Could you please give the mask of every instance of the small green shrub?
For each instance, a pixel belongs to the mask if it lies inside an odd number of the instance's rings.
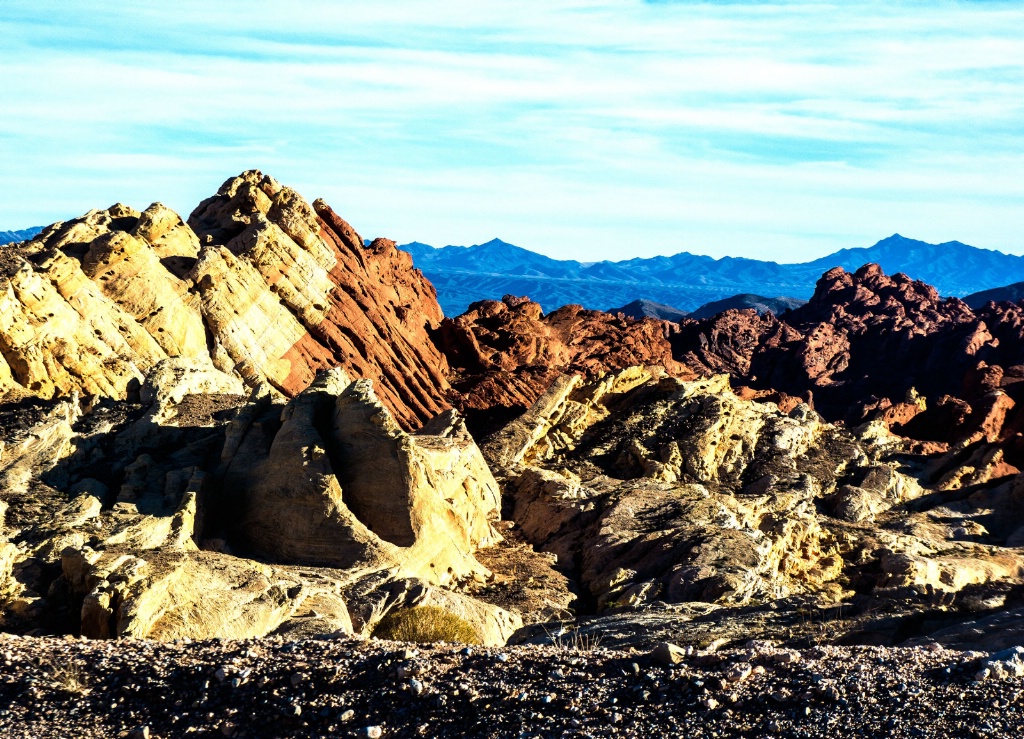
[[[384,639],[421,643],[447,642],[452,643],[477,644],[481,643],[480,637],[470,623],[442,608],[431,606],[422,606],[409,609],[399,609],[388,614],[373,628],[373,636]]]

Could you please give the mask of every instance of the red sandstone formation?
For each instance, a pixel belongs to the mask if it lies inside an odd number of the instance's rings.
[[[532,405],[558,375],[573,372],[589,374],[636,365],[659,365],[675,376],[694,377],[693,373],[673,358],[668,338],[669,324],[653,319],[635,320],[569,304],[544,316],[540,305],[525,298],[506,296],[502,301],[483,301],[472,304],[467,312],[454,319],[446,318],[437,333],[437,340],[453,370],[454,402],[476,419],[478,431],[489,428],[493,421],[506,420]]]
[[[317,370],[341,364],[352,376],[373,379],[378,395],[405,428],[417,427],[447,408],[447,366],[444,358],[427,335],[443,319],[434,288],[413,265],[411,255],[397,249],[393,241],[378,239],[366,247],[357,232],[320,199],[310,207],[298,194],[255,171],[226,182],[217,195],[199,204],[188,221],[204,245],[224,245],[228,251],[253,263],[276,298],[298,319],[305,331],[279,356],[290,364],[290,371],[279,387],[290,396],[309,386]]]
[[[318,370],[339,365],[355,377],[373,379],[378,396],[406,429],[418,427],[448,407],[447,361],[428,335],[443,319],[433,287],[413,265],[410,256],[382,238],[365,247],[357,233],[320,200],[311,205],[295,192],[254,170],[227,181],[215,196],[198,205],[186,225],[175,212],[157,203],[142,212],[120,205],[49,227],[30,242],[2,248],[0,261],[0,400],[86,395],[125,398],[159,362],[170,359],[216,369],[244,380],[251,387],[266,382],[288,397],[308,387]]]
[[[930,442],[999,445],[1013,469],[1023,464],[1024,414],[1020,410],[1024,394],[1024,307],[1010,303],[991,304],[975,312],[957,298],[942,299],[934,288],[904,275],[886,276],[877,265],[866,265],[852,275],[837,267],[823,275],[809,304],[788,313],[784,320],[750,311],[729,311],[709,319],[685,322],[673,339],[674,357],[702,373],[728,372],[749,397],[779,396],[782,401],[795,395],[810,401],[827,418],[855,424],[878,418],[897,433]]]

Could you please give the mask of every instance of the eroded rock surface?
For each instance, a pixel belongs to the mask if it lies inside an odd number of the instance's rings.
[[[0,259],[0,398],[69,396],[72,392],[124,400],[158,362],[168,358],[185,358],[237,376],[253,388],[264,381],[290,398],[309,385],[319,370],[341,365],[357,377],[373,379],[382,400],[405,429],[418,427],[448,407],[446,361],[427,335],[443,319],[432,286],[392,242],[380,239],[365,247],[357,233],[320,200],[311,205],[294,191],[253,170],[227,181],[215,196],[204,201],[186,222],[159,202],[140,212],[120,204],[47,228],[30,242],[3,248]]]
[[[253,170],[226,182],[217,195],[201,203],[188,219],[204,248],[193,275],[215,343],[213,355],[254,383],[266,380],[289,396],[309,386],[318,370],[341,365],[354,376],[372,379],[382,400],[406,428],[421,425],[448,406],[443,399],[447,388],[445,360],[426,334],[443,319],[433,287],[412,264],[411,257],[383,238],[365,247],[360,236],[321,199],[309,204],[298,193]]]
[[[138,405],[99,399],[83,405],[75,399],[6,406],[5,420],[20,432],[7,435],[1,458],[3,530],[0,539],[0,597],[3,628],[67,631],[94,638],[129,636],[161,639],[367,633],[392,609],[426,604],[442,606],[470,622],[484,643],[501,644],[523,623],[521,615],[467,594],[494,581],[495,575],[473,556],[480,549],[499,544],[500,491],[482,455],[453,410],[440,415],[415,435],[403,431],[367,380],[350,381],[342,369],[323,372],[311,386],[286,404],[265,386],[250,393],[238,377],[178,358],[161,360],[143,384]]]
[[[960,397],[966,404],[966,414],[986,412],[980,408],[992,405],[992,394],[1002,391],[1018,402],[1017,389],[1024,374],[1024,316],[1020,305],[991,303],[975,311],[956,298],[943,299],[931,286],[901,274],[886,276],[877,265],[866,265],[852,274],[838,267],[823,275],[810,302],[778,318],[770,314],[731,310],[705,320],[685,322],[672,338],[675,358],[701,373],[728,372],[736,384],[804,398],[829,420],[844,420],[852,426],[879,416],[898,431],[918,439],[950,442],[959,436],[955,414],[948,408],[932,412]],[[915,416],[927,409],[928,415],[916,421]]]
[[[337,369],[325,374],[284,408],[270,403],[249,408],[227,430],[232,442],[225,454],[224,488],[230,508],[235,509],[233,490],[244,491],[237,502],[239,536],[251,550],[275,560],[356,569],[395,568],[404,574],[440,584],[488,574],[472,556],[476,550],[501,540],[493,525],[500,517],[500,491],[480,452],[453,411],[425,431],[411,435],[403,431],[376,397],[369,380],[351,381]]]
[[[668,337],[673,324],[653,319],[638,320],[569,305],[545,315],[539,305],[524,298],[507,296],[501,301],[484,301],[472,304],[467,312],[455,318],[445,319],[437,333],[437,342],[444,352],[453,371],[454,401],[469,417],[478,434],[493,431],[531,406],[560,374],[567,373],[596,374],[637,365],[658,365],[675,375],[693,377],[693,373],[673,359]]]
[[[784,614],[801,610],[835,622],[834,611],[846,612],[831,637],[895,641],[901,616],[921,609],[922,599],[952,619],[971,610],[980,593],[1012,593],[1024,583],[1024,553],[1013,538],[1022,513],[1019,476],[947,493],[927,481],[927,459],[911,451],[913,444],[871,425],[852,433],[825,421],[805,404],[783,413],[776,404],[740,399],[724,375],[690,383],[636,368],[589,384],[576,379],[556,385],[528,413],[484,443],[485,455],[505,470],[507,491],[514,502],[513,518],[528,541],[558,557],[558,567],[581,584],[598,616],[589,628],[594,635],[631,628],[637,644],[667,630],[644,624],[662,619],[696,645],[750,638],[752,629],[772,638],[792,632],[795,619]]]
[[[0,627],[10,631],[157,638],[368,635],[388,612],[429,604],[466,620],[485,644],[532,641],[650,647],[659,641],[708,650],[761,637],[783,642],[899,643],[932,639],[956,647],[1010,648],[1021,632],[1012,623],[1024,603],[1024,308],[996,303],[975,311],[901,275],[887,277],[876,267],[825,273],[811,302],[780,317],[733,310],[702,321],[638,321],[569,305],[546,315],[526,298],[480,302],[458,318],[443,319],[431,286],[391,241],[364,241],[321,200],[311,204],[272,178],[251,170],[229,180],[185,221],[158,203],[141,212],[120,204],[47,229],[31,241],[0,249]]]

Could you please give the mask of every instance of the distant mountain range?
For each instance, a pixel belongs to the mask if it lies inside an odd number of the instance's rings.
[[[22,241],[32,238],[43,230],[39,227],[35,227],[27,229],[12,231],[0,231],[0,245]]]
[[[656,318],[669,321],[678,322],[689,316],[689,312],[681,311],[671,306],[647,300],[636,300],[624,306],[608,311],[612,313],[622,313],[627,316],[638,320],[648,317]]]
[[[750,294],[738,294],[722,300],[707,303],[690,312],[682,311],[671,306],[643,299],[634,301],[622,307],[610,310],[611,313],[622,313],[627,316],[638,319],[651,317],[669,321],[678,322],[686,318],[700,319],[712,317],[731,309],[754,309],[760,314],[770,311],[778,316],[789,309],[794,309],[806,304],[807,300],[785,297],[773,298]]]
[[[592,263],[553,259],[497,239],[479,245],[434,247],[416,241],[402,246],[438,290],[438,300],[447,316],[461,315],[472,301],[498,299],[507,294],[528,295],[548,312],[567,304],[581,304],[586,308],[622,312],[633,317],[650,316],[676,321],[685,316],[702,319],[731,308],[753,308],[762,313],[769,310],[777,314],[800,305],[813,293],[815,284],[825,271],[837,266],[852,272],[868,262],[878,263],[888,275],[901,272],[935,286],[942,295],[962,297],[973,309],[992,301],[1024,299],[1024,257],[974,247],[955,241],[935,245],[894,234],[870,247],[845,249],[807,263],[788,264],[733,257],[715,258],[683,252],[676,255]],[[43,229],[37,227],[0,232],[0,245],[31,239]]]
[[[983,307],[990,302],[1016,302],[1024,298],[1024,282],[1017,282],[1017,283],[985,290],[965,296],[963,299],[971,308],[978,309]]]
[[[744,294],[809,298],[823,272],[838,265],[851,272],[868,262],[878,263],[887,274],[902,272],[935,286],[945,296],[963,296],[1024,279],[1024,257],[978,248],[955,241],[934,245],[895,234],[867,248],[845,249],[810,262],[792,265],[729,256],[719,259],[684,252],[673,256],[590,263],[553,259],[496,239],[481,245],[436,248],[416,241],[399,247],[411,253],[415,263],[437,288],[439,301],[446,315],[460,315],[473,300],[500,299],[504,294],[527,295],[548,311],[569,303],[605,310],[643,299],[689,313],[706,304]]]

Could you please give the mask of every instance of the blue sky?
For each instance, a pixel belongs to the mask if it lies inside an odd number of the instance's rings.
[[[683,2],[260,2],[97,3],[2,0],[0,15],[0,230],[47,223],[120,201],[142,208],[159,199],[184,214],[239,170],[259,167],[312,199],[321,195],[364,236],[442,244],[477,244],[496,236],[551,256],[589,261],[684,252],[802,261],[845,247],[865,246],[894,232],[934,242],[953,240],[1024,255],[1024,3],[994,2],[849,3]]]

